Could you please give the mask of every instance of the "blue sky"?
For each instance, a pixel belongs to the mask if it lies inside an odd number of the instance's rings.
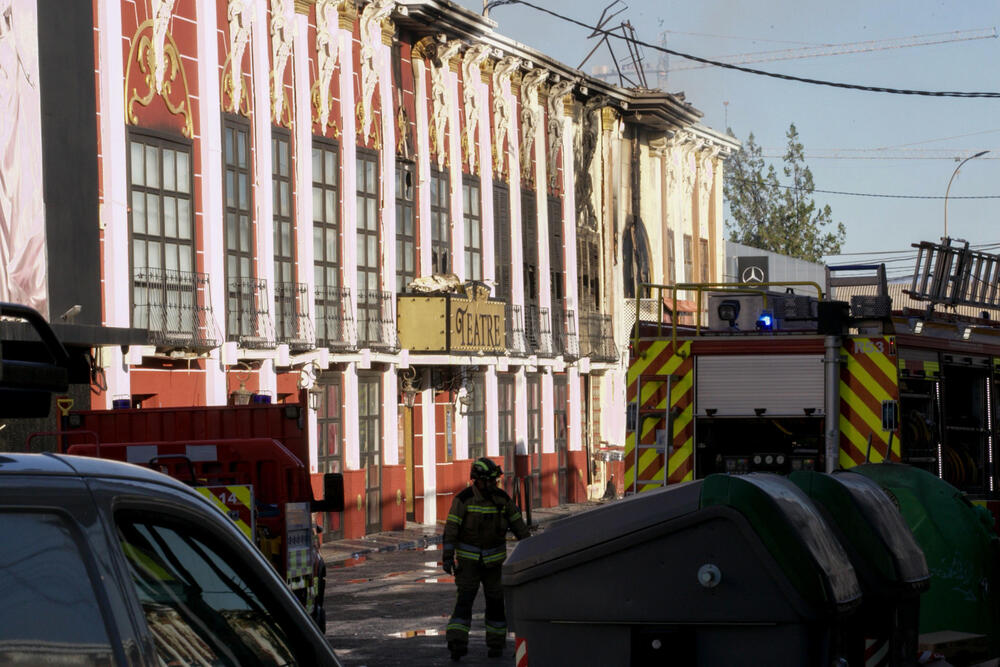
[[[790,122],[797,127],[817,189],[857,193],[942,197],[957,163],[951,155],[964,157],[984,149],[992,152],[964,165],[952,185],[948,202],[949,235],[977,245],[1000,243],[1000,198],[963,200],[958,197],[1000,195],[1000,99],[941,98],[844,90],[775,79],[716,68],[671,71],[664,89],[685,94],[688,101],[703,112],[703,123],[722,132],[729,125],[741,141],[751,132],[766,152],[781,155]],[[626,0],[628,9],[614,20],[630,20],[640,40],[659,45],[665,34],[668,48],[708,58],[773,50],[798,50],[810,46],[874,41],[897,43],[900,38],[1000,27],[1000,2],[981,0],[952,1],[897,0],[827,2],[778,0],[762,3],[739,3],[730,1]],[[824,57],[755,63],[747,66],[782,74],[869,86],[932,91],[1000,91],[1000,39],[991,38]],[[910,243],[937,239],[943,234],[944,200],[853,196],[816,193],[816,202],[831,205],[834,219],[845,224],[848,235],[842,253],[876,253],[830,259],[837,262],[889,258],[890,274],[911,271],[913,263],[893,251],[910,251]],[[518,4],[490,10],[500,32],[576,67],[594,44],[587,31]],[[532,0],[553,11],[593,24],[609,0]],[[939,159],[821,159],[818,155],[843,154],[844,149],[891,149],[893,154],[947,154]],[[583,68],[612,62],[603,48]],[[657,68],[661,54],[645,49],[647,68]],[[482,2],[462,0],[461,5],[481,12]],[[627,54],[622,43],[614,49],[620,60]],[[677,56],[670,56],[671,66],[687,62]],[[656,86],[656,74],[646,74],[651,86]]]

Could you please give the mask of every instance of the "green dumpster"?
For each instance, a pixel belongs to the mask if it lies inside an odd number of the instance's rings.
[[[924,553],[931,576],[931,587],[922,597],[920,611],[920,630],[921,634],[948,630],[986,635],[990,642],[990,656],[1000,655],[1000,561],[1000,540],[993,529],[993,518],[986,509],[973,505],[961,491],[927,471],[901,464],[881,463],[855,467],[854,471],[875,481],[892,497]]]

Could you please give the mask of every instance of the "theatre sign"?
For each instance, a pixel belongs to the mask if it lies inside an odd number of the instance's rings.
[[[397,311],[398,334],[400,346],[415,353],[506,353],[505,302],[489,299],[489,288],[480,284],[466,286],[465,294],[436,294],[402,295],[398,296]]]

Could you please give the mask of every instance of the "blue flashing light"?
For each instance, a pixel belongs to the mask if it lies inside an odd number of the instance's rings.
[[[772,314],[764,310],[758,317],[756,323],[756,329],[763,331],[769,331],[773,330],[774,323]]]

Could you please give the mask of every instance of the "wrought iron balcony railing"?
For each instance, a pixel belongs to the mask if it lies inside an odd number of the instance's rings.
[[[287,343],[292,351],[299,352],[311,349],[314,345],[314,330],[312,321],[309,315],[308,286],[303,283],[277,283],[275,287],[276,325],[277,341],[281,343]]]
[[[575,310],[565,310],[561,306],[554,306],[553,329],[554,335],[558,340],[555,346],[555,354],[562,354],[565,359],[577,359],[580,355],[580,344],[577,332]]]
[[[546,307],[538,308],[539,344],[536,353],[541,356],[554,356],[552,319],[550,317],[550,309]]]
[[[135,269],[133,277],[133,325],[148,330],[150,342],[158,346],[209,349],[219,345],[220,335],[212,311],[210,297],[210,283],[208,274],[144,267]]]
[[[540,333],[538,307],[533,305],[525,305],[525,328],[526,354],[536,354],[540,346]]]
[[[323,288],[317,288],[315,295],[316,303],[316,340],[317,346],[342,351],[357,350],[357,337],[353,312],[350,288],[328,286]]]
[[[395,317],[394,305],[395,297],[393,293],[388,291],[365,290],[358,293],[358,343],[359,347],[382,351],[395,351],[399,349]]]
[[[580,329],[582,334],[581,349],[581,355],[589,357],[594,361],[613,362],[618,361],[618,355],[613,335],[612,323],[610,315],[590,312],[580,315]]]
[[[228,280],[227,291],[227,340],[235,341],[244,349],[267,349],[275,347],[275,338],[274,329],[270,315],[269,301],[267,297],[267,283],[265,279],[247,278],[236,278]]]
[[[525,328],[522,305],[505,304],[506,346],[509,354],[516,356],[523,356],[527,353],[526,343]]]

